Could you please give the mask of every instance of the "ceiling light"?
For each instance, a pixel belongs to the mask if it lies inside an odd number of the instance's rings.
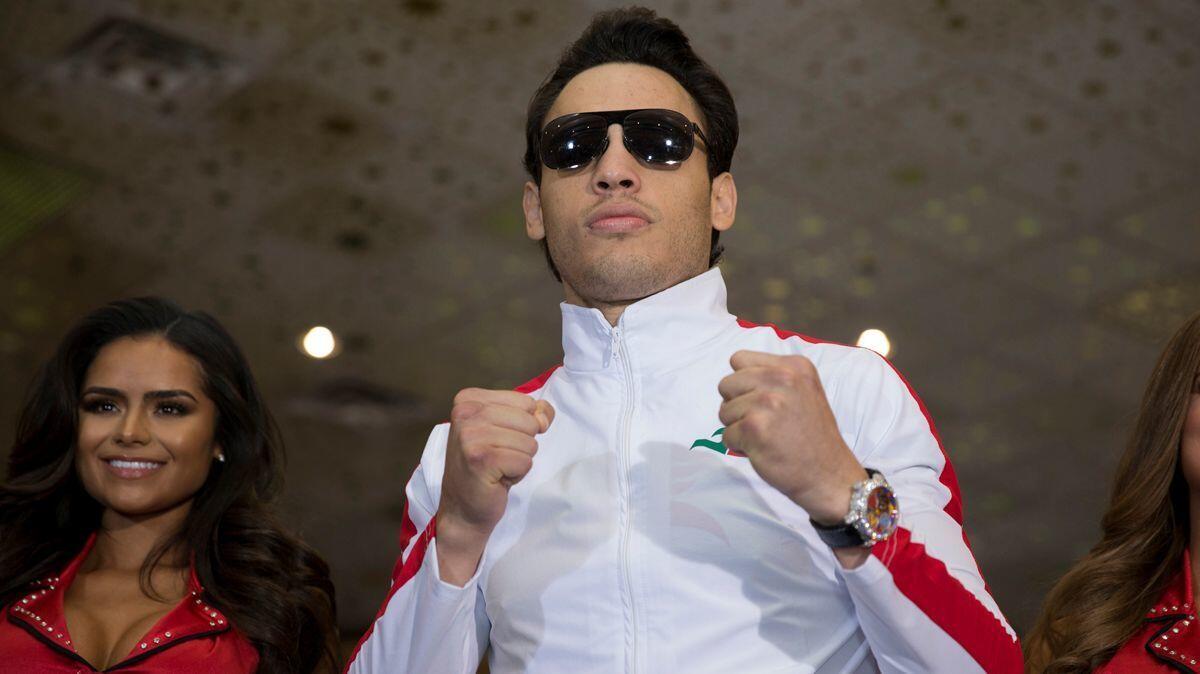
[[[882,356],[887,357],[891,350],[890,340],[882,330],[872,328],[863,331],[857,341],[857,346],[863,347],[869,349],[878,353]]]
[[[301,348],[306,355],[316,359],[324,359],[333,355],[338,345],[335,336],[328,328],[321,326],[316,326],[307,331],[301,341]]]

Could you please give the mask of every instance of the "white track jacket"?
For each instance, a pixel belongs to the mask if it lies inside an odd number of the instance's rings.
[[[540,441],[532,469],[511,491],[506,512],[493,532],[475,576],[462,589],[440,580],[436,552],[436,520],[449,424],[435,426],[408,488],[400,555],[384,605],[350,661],[347,671],[362,674],[472,674],[486,651],[492,674],[730,674],[857,674],[871,672],[1022,672],[1021,651],[1015,635],[988,591],[962,530],[962,505],[954,473],[924,406],[889,362],[869,350],[828,343],[737,319],[726,310],[726,289],[719,270],[714,269],[628,307],[614,329],[596,309],[562,305],[564,362],[518,389],[552,404],[557,416]],[[815,533],[804,510],[760,479],[746,458],[722,452],[718,382],[731,372],[730,356],[739,349],[806,356],[816,365],[843,438],[863,465],[883,472],[899,498],[900,528],[856,570],[845,570]]]

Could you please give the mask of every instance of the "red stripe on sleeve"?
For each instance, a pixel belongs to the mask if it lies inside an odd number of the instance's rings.
[[[873,552],[892,572],[899,590],[964,648],[989,672],[1023,672],[1020,645],[1010,638],[1002,623],[964,586],[948,572],[944,563],[928,555],[923,544],[911,543],[911,533],[899,527],[887,544],[874,546]],[[944,464],[938,480],[949,490],[950,498],[943,510],[960,525],[964,543],[970,551],[970,544],[964,526],[964,512],[958,481],[948,454],[927,407],[901,372],[888,359],[881,357],[902,381],[923,415],[944,459]],[[784,330],[770,324],[760,325],[738,318],[738,324],[744,328],[770,327],[781,339],[795,337],[812,344],[831,344],[863,349]]]
[[[940,435],[930,413],[922,400],[905,377],[891,362],[884,358],[884,359],[903,383],[925,418],[931,434],[934,438],[945,459],[943,468],[939,475],[939,481],[951,492],[951,497],[944,509],[961,527],[964,523],[964,517],[963,506],[956,474]],[[964,541],[968,543],[964,529]]]
[[[408,514],[408,502],[406,500],[403,506],[402,519],[402,523],[400,531],[399,546],[401,560],[403,557],[403,551],[407,549],[408,545],[411,540],[417,533],[415,524]],[[393,577],[396,577],[396,570],[393,570]]]
[[[1022,673],[1024,669],[1022,652],[1019,643],[1009,636],[1003,625],[976,597],[951,575],[943,562],[928,555],[923,544],[912,541],[911,534],[906,528],[898,528],[887,542],[873,547],[872,554],[886,564],[898,589],[955,641],[988,673]]]
[[[432,518],[406,557],[403,552],[407,547],[409,542],[416,533],[416,528],[408,514],[408,506],[407,501],[404,507],[400,538],[401,554],[393,571],[393,581],[386,598],[372,623],[356,645],[342,673],[347,673],[355,661],[362,646],[371,635],[375,625],[383,616],[391,599],[415,575],[422,565],[428,546],[436,535],[436,516]]]

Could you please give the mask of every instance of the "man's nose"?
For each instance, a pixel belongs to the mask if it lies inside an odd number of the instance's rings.
[[[601,195],[609,195],[621,192],[634,193],[640,190],[640,173],[641,167],[637,159],[628,152],[624,145],[622,127],[618,124],[612,124],[608,130],[608,141],[606,149],[596,160],[596,164],[593,170],[592,187],[595,193]]]

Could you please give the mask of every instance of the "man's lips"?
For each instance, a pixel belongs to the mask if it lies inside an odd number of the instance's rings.
[[[599,208],[586,220],[586,225],[589,230],[596,233],[609,234],[629,233],[644,228],[650,224],[649,216],[642,210],[634,206],[624,205],[613,205]]]

